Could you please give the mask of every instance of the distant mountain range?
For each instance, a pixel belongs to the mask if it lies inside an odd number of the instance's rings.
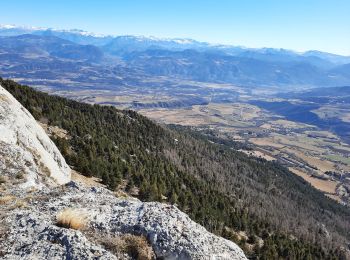
[[[20,56],[31,58],[56,58],[78,60],[89,61],[93,61],[98,62],[103,56],[103,52],[99,48],[92,45],[80,45],[70,41],[59,38],[55,36],[42,36],[27,34],[17,36],[9,37],[0,37],[0,50],[2,54],[16,54]]]
[[[79,30],[61,30],[46,28],[7,26],[0,26],[0,72],[7,77],[7,72],[16,73],[9,64],[13,62],[20,63],[22,67],[33,66],[44,59],[47,66],[65,69],[65,63],[80,61],[82,66],[87,65],[94,71],[98,73],[101,65],[110,67],[121,66],[133,71],[141,77],[154,76],[166,76],[208,82],[219,82],[258,87],[264,86],[291,87],[329,87],[350,84],[350,57],[316,51],[311,51],[300,53],[288,50],[267,48],[255,49],[236,46],[218,45],[187,39],[161,39],[153,37],[133,36],[111,36],[99,35]],[[92,67],[96,67],[95,71]]]

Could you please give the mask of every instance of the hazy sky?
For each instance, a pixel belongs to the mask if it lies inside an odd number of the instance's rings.
[[[21,25],[51,27],[65,29],[76,28],[98,33],[124,35],[129,34],[163,37],[185,37],[208,42],[241,45],[249,47],[271,47],[292,49],[300,51],[314,49],[336,53],[350,55],[350,0],[126,0],[122,1],[116,0],[36,0],[2,0],[1,5],[0,23]]]

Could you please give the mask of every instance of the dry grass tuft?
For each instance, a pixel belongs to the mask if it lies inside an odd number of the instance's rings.
[[[129,255],[136,258],[136,259],[143,260],[153,259],[154,257],[153,249],[149,245],[147,240],[144,236],[124,235],[124,240],[126,244],[126,248]]]
[[[30,187],[27,191],[27,193],[33,193],[39,190],[37,188],[33,186],[34,187]]]
[[[11,195],[4,195],[6,196],[1,196],[0,199],[0,205],[8,204],[9,203],[15,200],[17,198]]]
[[[108,250],[116,254],[120,253],[124,253],[128,254],[131,258],[141,260],[148,260],[155,259],[155,255],[152,248],[149,244],[147,240],[144,236],[139,236],[128,234],[117,237],[110,237],[101,241],[101,244]]]
[[[26,201],[22,200],[17,200],[15,204],[15,207],[18,208],[26,208],[27,206],[27,205]]]
[[[16,199],[16,202],[8,208],[10,209],[8,210],[12,210],[20,208],[27,208],[27,202],[22,199]]]
[[[57,220],[57,225],[61,227],[69,228],[77,230],[83,229],[86,225],[88,221],[88,218],[86,213],[80,209],[67,208],[58,213],[58,214],[56,218]]]

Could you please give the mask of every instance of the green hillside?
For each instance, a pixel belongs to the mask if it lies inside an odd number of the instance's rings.
[[[232,240],[239,244],[251,258],[264,259],[340,259],[343,253],[341,248],[350,242],[350,210],[326,197],[303,180],[278,164],[260,159],[253,159],[235,150],[235,145],[229,142],[211,143],[203,135],[181,128],[161,126],[133,111],[122,111],[108,106],[90,105],[43,93],[11,81],[0,79],[0,84],[16,97],[33,115],[36,119],[48,121],[49,125],[58,126],[66,130],[72,138],[68,140],[59,138],[53,139],[69,164],[76,170],[86,175],[99,177],[113,191],[122,181],[127,182],[126,191],[139,187],[139,199],[149,201],[161,201],[175,204],[194,220],[203,225],[210,231]],[[244,231],[248,237],[240,236],[237,231]]]

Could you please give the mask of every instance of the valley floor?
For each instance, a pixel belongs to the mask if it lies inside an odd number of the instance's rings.
[[[290,121],[261,109],[256,106],[238,102],[230,104],[211,103],[207,105],[200,105],[189,108],[170,109],[141,109],[140,113],[157,121],[167,124],[177,124],[196,128],[200,130],[210,129],[220,136],[249,145],[249,150],[240,150],[249,155],[263,158],[267,160],[277,160],[318,189],[337,201],[349,205],[349,195],[347,191],[350,183],[350,145],[341,140],[338,136],[328,131],[321,130],[312,125]]]

